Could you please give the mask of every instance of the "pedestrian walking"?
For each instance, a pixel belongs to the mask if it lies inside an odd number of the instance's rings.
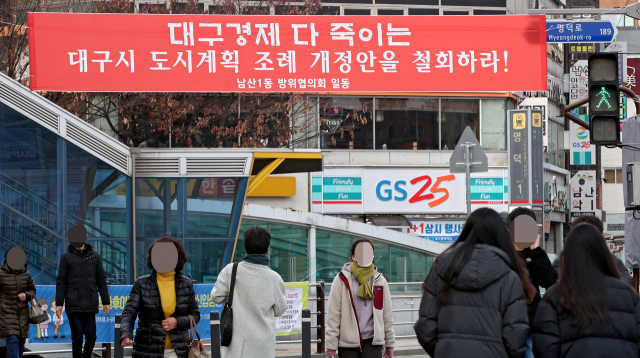
[[[602,221],[598,217],[589,215],[583,215],[574,219],[571,225],[572,228],[582,223],[590,224],[597,228],[602,235],[604,232],[604,225]],[[630,274],[629,270],[623,262],[623,261],[614,255],[613,254],[613,258],[620,272],[622,278],[632,286],[633,286],[633,279]],[[560,263],[560,259],[558,256],[553,263],[554,268],[559,272]]]
[[[364,239],[354,241],[350,251],[350,262],[344,264],[342,271],[334,278],[331,288],[327,316],[326,339],[327,357],[352,358],[392,358],[395,346],[395,337],[391,296],[387,281],[374,264],[374,247],[371,241]]]
[[[514,244],[518,254],[525,262],[530,281],[535,289],[536,293],[531,303],[527,305],[529,323],[532,323],[541,298],[540,291],[540,287],[547,289],[557,282],[558,274],[545,251],[541,245],[541,238],[539,234],[534,244],[530,247],[524,248],[518,247],[518,245]],[[537,216],[531,209],[519,207],[509,213],[507,217],[507,225],[510,225],[518,216],[525,215],[529,216],[535,221]],[[532,343],[532,338],[530,332],[527,337],[527,344],[525,358],[533,358]]]
[[[229,347],[222,347],[221,353],[223,358],[275,358],[275,318],[281,316],[287,309],[285,293],[285,284],[279,274],[269,268],[269,252],[271,236],[267,230],[258,226],[247,228],[244,234],[244,242],[246,254],[243,258],[242,262],[228,265],[222,270],[211,293],[211,300],[217,304],[221,304],[229,300],[230,288],[234,286],[232,301],[233,319],[233,333]],[[236,277],[231,278],[236,264]]]
[[[6,338],[7,358],[21,358],[24,351],[24,346],[29,334],[29,302],[36,297],[36,288],[26,262],[26,254],[21,247],[15,246],[6,251],[4,260],[0,269],[0,317],[2,321],[0,325],[0,338]]]
[[[98,292],[101,298],[105,316],[110,312],[110,300],[104,268],[100,255],[94,251],[92,246],[86,243],[86,230],[83,226],[77,225],[69,230],[69,240],[70,244],[66,253],[61,256],[56,283],[56,314],[61,320],[63,307],[65,307],[68,321],[71,330],[73,358],[91,358],[93,349],[97,338],[95,316],[99,311],[99,305]],[[83,337],[84,339],[84,352],[83,349]]]
[[[488,208],[479,208],[470,215],[459,237],[454,244],[438,257],[426,280],[419,311],[419,318],[414,327],[419,342],[431,357],[440,358],[490,357],[495,358],[523,358],[525,353],[528,324],[526,304],[533,299],[536,291],[530,282],[523,260],[517,255],[506,225],[498,213]]]
[[[190,328],[190,316],[197,323],[201,319],[192,280],[181,273],[187,261],[186,252],[180,242],[173,238],[163,237],[156,240],[149,246],[147,254],[147,267],[153,270],[151,274],[140,277],[135,281],[122,315],[121,334],[119,338],[123,347],[133,344],[132,358],[188,358],[189,343],[187,332]],[[134,335],[136,319],[138,320],[138,325]]]
[[[560,280],[547,291],[539,306],[532,328],[534,353],[536,358],[588,358],[621,357],[630,358],[639,357],[640,334],[637,327],[640,327],[640,299],[631,286],[621,279],[620,273],[598,229],[591,225],[584,223],[574,227],[569,233],[561,260]]]

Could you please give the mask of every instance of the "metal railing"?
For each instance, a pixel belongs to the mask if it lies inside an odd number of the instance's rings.
[[[311,358],[311,344],[315,342],[317,349],[317,353],[325,353],[325,315],[327,314],[325,302],[329,299],[325,294],[325,287],[332,285],[320,280],[316,283],[310,283],[309,287],[316,287],[316,297],[310,297],[308,301],[316,301],[317,310],[313,312],[308,309],[302,311],[302,340],[276,341],[276,344],[301,344],[302,348],[302,358]],[[111,351],[113,351],[113,358],[124,358],[124,349],[132,349],[132,347],[122,347],[119,340],[122,317],[120,314],[115,316],[115,330],[114,334],[115,340],[114,344],[108,343],[103,344],[103,347],[93,349],[94,352],[102,352],[102,358],[111,358]],[[212,311],[210,317],[211,343],[205,343],[204,346],[210,347],[211,353],[211,358],[221,358],[220,345],[220,320],[218,311]],[[71,349],[55,350],[25,352],[24,355],[28,356],[48,354],[71,353]],[[399,282],[395,283],[388,283],[389,286],[409,286],[422,285],[422,282]],[[392,312],[412,312],[417,311],[420,309],[393,309]],[[421,295],[410,295],[405,296],[393,296],[394,299],[403,298],[421,298]],[[406,325],[412,325],[416,322],[394,322],[395,326]],[[311,339],[311,329],[316,329],[318,339],[313,340]],[[316,325],[311,327],[311,315],[316,315]],[[396,336],[396,338],[415,338],[417,335],[408,335],[406,336]]]

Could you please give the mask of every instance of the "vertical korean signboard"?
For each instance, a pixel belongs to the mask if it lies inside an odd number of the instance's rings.
[[[531,110],[513,110],[508,112],[508,132],[509,138],[508,142],[509,170],[509,206],[531,205],[530,180],[530,162],[529,157],[530,139],[527,120],[527,116]]]
[[[587,170],[585,171],[571,171],[571,220],[576,217],[583,215],[596,215],[596,205],[595,200],[596,184],[595,180],[596,176],[596,171],[592,170]]]
[[[544,176],[543,153],[543,130],[542,126],[543,118],[543,112],[539,110],[530,110],[531,125],[530,129],[531,137],[530,145],[531,151],[531,185],[533,210],[536,214],[536,219],[538,226],[538,232],[543,239],[544,237],[544,200]]]
[[[595,146],[591,146],[589,138],[589,130],[571,121],[569,134],[570,140],[570,165],[591,165],[595,164]],[[574,103],[588,96],[588,60],[579,60],[571,67],[570,76],[570,97],[569,102]],[[577,109],[575,115],[589,124],[589,117],[586,110],[586,105]]]

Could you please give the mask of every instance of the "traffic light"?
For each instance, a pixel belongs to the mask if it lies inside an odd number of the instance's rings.
[[[588,84],[590,128],[590,140],[592,144],[620,144],[620,136],[619,99],[618,57],[618,53],[596,53],[590,55],[588,62]]]

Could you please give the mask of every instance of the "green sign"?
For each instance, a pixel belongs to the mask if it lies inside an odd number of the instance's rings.
[[[477,202],[482,202],[501,201],[506,200],[507,194],[507,186],[503,178],[471,178],[471,197],[472,203]]]
[[[322,202],[325,204],[354,204],[361,203],[362,199],[362,177],[326,177],[322,178],[318,177],[314,177],[312,181],[312,196],[314,204],[319,204]]]

